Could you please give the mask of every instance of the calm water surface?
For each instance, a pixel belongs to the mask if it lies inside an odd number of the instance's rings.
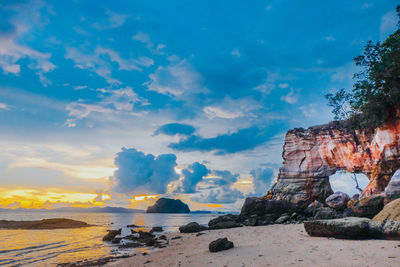
[[[194,221],[206,225],[209,220],[218,216],[217,214],[156,214],[134,213],[67,213],[45,212],[0,212],[0,219],[9,220],[37,220],[49,218],[68,218],[87,222],[97,226],[74,229],[36,230],[14,230],[0,229],[0,265],[3,266],[27,265],[32,266],[53,266],[59,263],[73,262],[86,259],[96,259],[107,256],[114,255],[132,254],[138,250],[128,249],[118,249],[118,246],[108,243],[102,241],[102,237],[107,233],[106,229],[117,229],[122,228],[122,236],[130,234],[130,229],[125,226],[130,224],[134,224],[145,227],[159,226],[163,226],[165,232],[177,232],[179,226]]]

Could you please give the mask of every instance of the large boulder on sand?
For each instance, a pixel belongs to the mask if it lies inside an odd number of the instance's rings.
[[[266,220],[266,215],[268,220],[272,222],[276,220],[285,213],[288,214],[292,214],[293,212],[297,212],[302,209],[302,208],[297,205],[284,200],[275,200],[263,198],[251,197],[246,199],[241,210],[240,216],[244,218],[249,218],[252,216],[256,215],[259,220]]]
[[[239,222],[239,217],[240,216],[236,215],[229,214],[227,215],[220,216],[209,221],[208,225],[209,227],[209,229],[224,229],[229,228],[240,227],[241,225]]]
[[[367,218],[347,217],[347,218],[327,220],[322,220],[308,221],[304,222],[304,226],[306,231],[310,236],[331,237],[347,239],[359,239],[376,237],[380,237],[382,233],[381,228],[379,223],[371,222],[371,220]]]
[[[384,196],[380,195],[375,195],[364,198],[363,198],[353,204],[351,207],[352,212],[353,216],[359,217],[363,217],[372,218],[376,215],[383,209],[384,203]]]
[[[197,222],[191,222],[187,224],[180,227],[179,226],[179,231],[182,233],[192,233],[199,232],[205,230],[209,229],[208,228],[204,226],[199,225]]]
[[[224,238],[220,238],[211,242],[209,245],[209,251],[212,252],[216,252],[229,249],[234,247],[234,246],[233,242],[229,241],[226,237]]]
[[[383,231],[384,233],[387,238],[396,239],[400,239],[400,198],[391,202],[384,207],[382,211],[377,214],[372,220],[374,222],[382,224]]]
[[[343,210],[347,207],[347,203],[350,199],[350,198],[347,194],[340,192],[336,192],[327,198],[326,197],[325,203],[330,207],[336,210]]]
[[[397,170],[391,178],[391,179],[388,185],[386,186],[385,191],[385,197],[389,200],[395,199],[400,197],[400,170]]]

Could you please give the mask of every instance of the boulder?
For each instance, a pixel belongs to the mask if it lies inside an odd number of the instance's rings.
[[[249,218],[255,214],[260,220],[268,220],[273,222],[280,217],[284,213],[290,214],[298,211],[304,208],[297,205],[284,200],[273,200],[262,198],[251,197],[246,199],[242,207],[240,215],[243,218]],[[261,219],[267,216],[268,216],[268,219]]]
[[[328,220],[320,220],[308,221],[304,222],[304,226],[306,231],[310,236],[331,237],[346,239],[360,239],[380,237],[382,233],[380,226],[380,224],[373,222],[368,218],[349,217],[345,218]]]
[[[118,229],[120,230],[108,230],[108,233],[104,236],[102,240],[105,241],[112,241],[116,236],[121,234],[122,229]]]
[[[382,224],[383,231],[386,237],[392,239],[400,239],[400,198],[391,202],[384,207],[381,212],[380,212],[371,220],[375,222]]]
[[[156,226],[152,227],[153,228],[149,231],[152,232],[162,232],[163,230],[164,229],[160,226]]]
[[[220,251],[229,249],[234,247],[234,246],[233,242],[229,241],[226,237],[224,238],[220,238],[211,242],[209,245],[209,251],[212,252],[218,252]]]
[[[323,207],[324,205],[320,202],[317,200],[315,200],[311,203],[310,203],[304,211],[306,215],[310,216],[314,216],[317,210]]]
[[[204,226],[199,225],[197,222],[191,222],[187,224],[180,227],[179,226],[179,231],[182,233],[192,233],[201,232],[199,231],[207,230],[208,228]]]
[[[224,229],[229,228],[240,227],[241,225],[239,222],[239,217],[240,216],[236,215],[229,214],[227,215],[220,216],[209,221],[208,225],[209,227],[209,229]]]
[[[330,207],[336,210],[344,210],[347,206],[347,204],[350,199],[350,198],[347,194],[340,192],[336,192],[327,198],[326,197],[325,203]]]
[[[391,178],[391,179],[388,185],[386,186],[385,191],[385,196],[387,199],[389,201],[400,197],[400,170],[397,170]]]
[[[354,204],[351,208],[352,211],[354,216],[359,217],[363,217],[372,218],[376,215],[383,209],[384,205],[384,196],[380,195],[373,195],[375,196],[371,196],[363,198],[356,202]]]
[[[314,219],[317,220],[329,219],[333,219],[337,218],[337,214],[335,210],[331,208],[327,207],[322,207],[315,210],[315,212]]]
[[[280,216],[275,222],[276,224],[280,224],[284,223],[290,219],[290,216],[288,214],[284,214]]]
[[[175,199],[161,198],[156,201],[156,203],[152,206],[148,207],[146,212],[149,213],[190,213],[190,210],[187,204],[183,203],[181,200]]]

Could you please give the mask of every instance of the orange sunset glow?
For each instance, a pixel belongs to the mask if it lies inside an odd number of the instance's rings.
[[[58,189],[52,188],[44,190],[30,189],[10,189],[0,188],[0,207],[7,208],[32,208],[36,209],[43,208],[51,208],[56,204],[59,206],[84,207],[102,206],[106,200],[111,199],[111,195],[107,194],[72,192],[65,191]]]

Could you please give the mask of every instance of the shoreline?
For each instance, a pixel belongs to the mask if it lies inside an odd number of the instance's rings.
[[[310,236],[306,233],[303,224],[275,224],[266,226],[242,227],[227,229],[202,231],[203,234],[196,237],[197,233],[188,234],[178,233],[166,233],[170,245],[164,248],[156,249],[148,254],[136,253],[136,256],[107,263],[107,266],[230,266],[286,266],[290,265],[299,266],[400,266],[400,241],[367,239],[368,240],[349,240]],[[215,253],[209,252],[208,245],[211,241],[225,236],[234,243],[235,248]],[[179,235],[180,239],[171,239]]]

